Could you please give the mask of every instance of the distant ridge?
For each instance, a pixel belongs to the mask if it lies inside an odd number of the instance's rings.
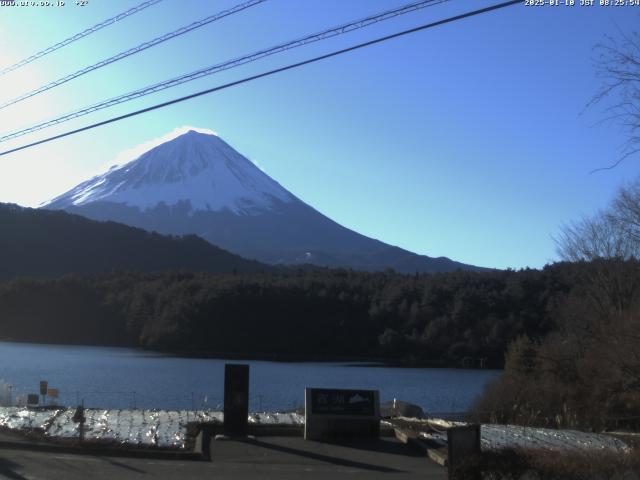
[[[131,270],[145,272],[168,270],[185,270],[217,273],[224,272],[248,272],[265,271],[273,268],[258,262],[244,259],[210,244],[197,236],[175,237],[166,236],[113,222],[100,222],[64,212],[31,209],[12,204],[0,204],[0,280],[22,276],[52,277],[70,273],[95,273],[116,270]]]
[[[111,220],[165,234],[195,234],[213,244],[242,256],[271,264],[311,264],[373,271],[391,268],[401,273],[432,272],[482,269],[441,257],[435,258],[417,254],[362,235],[335,222],[296,197],[215,134],[189,130],[156,146],[126,164],[113,167],[105,173],[94,177],[44,204],[43,208],[64,210],[98,220]]]

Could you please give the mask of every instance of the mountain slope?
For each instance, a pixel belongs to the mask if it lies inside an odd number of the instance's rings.
[[[0,278],[5,279],[20,276],[57,276],[68,273],[92,273],[119,270],[156,271],[178,269],[213,272],[250,272],[270,269],[266,265],[244,259],[212,245],[196,236],[178,238],[168,237],[112,222],[98,222],[64,212],[29,209],[10,204],[0,204]]]
[[[191,130],[150,150],[129,163],[116,167],[79,185],[44,205],[48,209],[62,209],[98,220],[112,220],[166,234],[195,234],[216,245],[245,257],[273,264],[310,263],[327,266],[340,266],[369,270],[392,268],[404,273],[448,271],[477,268],[442,257],[433,258],[416,254],[361,235],[336,223],[294,196],[217,136]]]

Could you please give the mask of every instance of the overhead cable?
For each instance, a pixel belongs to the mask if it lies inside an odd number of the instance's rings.
[[[147,0],[132,8],[115,16],[105,20],[89,28],[30,56],[12,65],[0,70],[0,76],[10,72],[30,63],[44,56],[68,45],[95,32],[127,17],[135,14],[145,9],[162,1],[163,0]]]
[[[187,33],[191,31],[266,1],[267,0],[249,0],[230,8],[222,11],[160,36],[81,69],[42,86],[36,89],[2,103],[0,103],[0,110],[61,85],[79,77],[155,46],[169,40]]]
[[[447,0],[420,0],[395,9],[376,14],[356,21],[351,22],[265,49],[192,72],[124,94],[81,109],[18,131],[13,132],[0,137],[0,143],[92,113],[116,105],[188,82],[216,73],[256,61],[265,57],[362,28],[426,7],[446,2]]]
[[[525,0],[513,0],[465,13],[382,37],[316,57],[234,81],[220,86],[214,87],[188,95],[125,114],[69,131],[1,152],[0,156],[6,155],[15,152],[102,126],[155,110],[239,85],[262,78],[317,62],[376,44],[438,26],[511,6],[522,2]]]

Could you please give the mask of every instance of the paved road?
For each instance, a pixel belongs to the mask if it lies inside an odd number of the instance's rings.
[[[256,479],[297,479],[301,478],[337,480],[343,478],[375,479],[379,478],[436,480],[446,478],[446,470],[393,439],[385,439],[375,442],[352,444],[332,445],[306,441],[293,437],[263,437],[254,442],[223,441],[213,442],[211,449],[212,461],[167,460],[75,454],[19,448],[0,448],[0,478],[12,480],[39,480],[46,479],[63,480],[88,479],[123,480],[137,478],[179,479],[183,480],[207,478]]]

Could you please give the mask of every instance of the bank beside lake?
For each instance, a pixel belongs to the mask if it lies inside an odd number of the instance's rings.
[[[61,405],[75,405],[84,398],[87,406],[110,408],[214,409],[223,404],[224,365],[227,360],[167,356],[142,350],[123,348],[51,345],[0,342],[0,362],[3,366],[3,383],[12,385],[12,396],[37,393],[39,381],[47,380],[50,386],[59,388]],[[250,411],[279,411],[295,409],[304,403],[304,388],[315,387],[379,389],[382,402],[397,398],[420,406],[427,412],[465,412],[482,391],[487,383],[500,373],[496,370],[421,368],[402,368],[331,362],[273,362],[236,359],[250,365]]]
[[[90,275],[72,274],[59,278],[18,278],[0,282],[0,338],[29,342],[130,347],[198,356],[219,356],[286,360],[372,360],[403,365],[479,368],[501,368],[508,345],[522,335],[539,339],[550,331],[555,313],[555,307],[573,286],[576,274],[586,266],[556,263],[541,270],[502,271],[492,270],[406,275],[391,271],[373,272],[310,267],[286,267],[274,272],[217,274],[197,272],[115,272]]]

